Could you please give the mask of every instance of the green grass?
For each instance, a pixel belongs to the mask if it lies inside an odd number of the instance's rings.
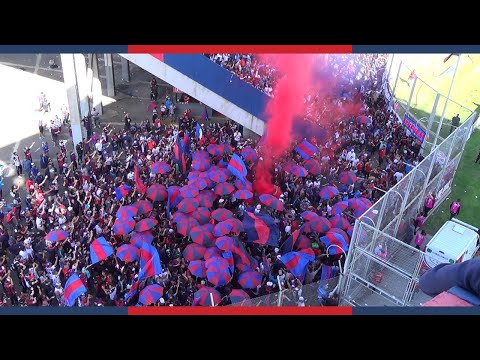
[[[449,206],[454,199],[461,199],[461,209],[458,219],[477,227],[480,227],[480,164],[475,164],[476,157],[480,149],[480,130],[477,129],[467,143],[455,176],[452,187],[452,191],[448,198],[443,203],[430,217],[424,226],[425,229],[428,234],[434,234],[450,217]]]

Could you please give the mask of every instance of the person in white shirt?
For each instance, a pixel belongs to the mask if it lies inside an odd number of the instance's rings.
[[[96,152],[97,150],[100,154],[102,152],[103,146],[100,140],[97,140],[96,144],[95,145]]]
[[[404,174],[398,171],[394,173],[394,176],[397,182],[397,183],[403,178]]]

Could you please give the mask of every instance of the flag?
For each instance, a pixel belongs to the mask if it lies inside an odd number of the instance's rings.
[[[264,245],[277,246],[279,241],[280,232],[279,228],[272,217],[268,215],[264,214],[259,214],[255,215],[252,213],[244,211],[243,225],[247,234],[248,242],[252,242]]]
[[[157,249],[152,245],[144,242],[141,249],[140,254],[140,271],[138,277],[139,281],[143,280],[156,275],[162,273],[163,271],[161,264],[159,255]]]
[[[270,273],[271,269],[270,263],[269,259],[265,256],[263,256],[262,259],[262,263],[264,272],[269,273]]]
[[[179,171],[183,174],[186,172],[186,161],[183,148],[182,149],[182,145],[179,146],[179,140],[175,145],[173,150],[175,161],[178,166]]]
[[[303,230],[305,225],[304,225],[299,229],[295,230],[291,236],[286,240],[282,246],[282,254],[285,254],[289,252],[293,251],[293,248],[301,234],[303,233]]]
[[[139,281],[134,281],[134,284],[133,282],[132,286],[128,292],[128,293],[125,294],[125,301],[126,301],[130,298],[134,296],[138,293]]]
[[[115,189],[116,197],[116,201],[118,201],[124,197],[127,196],[131,189],[131,187],[125,184],[123,184],[116,188]]]
[[[166,211],[167,218],[170,218],[170,208],[173,207],[177,206],[180,201],[184,199],[183,198],[180,194],[179,187],[171,186],[169,186],[167,191],[168,195]]]
[[[247,252],[242,242],[236,238],[234,238],[234,243],[231,250],[234,256],[235,263],[240,263],[244,265],[249,266],[252,270],[256,268],[258,266],[258,262]]]
[[[202,117],[204,121],[209,121],[209,117],[208,115],[207,108],[205,105]]]
[[[90,247],[90,251],[91,263],[94,264],[105,259],[110,256],[114,253],[114,249],[113,248],[107,241],[104,237],[99,237],[101,238],[96,239],[91,243]]]
[[[316,147],[306,140],[304,140],[304,141],[296,146],[295,149],[301,156],[304,159],[310,159],[314,154],[318,152],[318,150]]]
[[[200,140],[203,138],[203,132],[202,128],[198,122],[197,121],[196,128],[196,137],[199,141]]]
[[[460,54],[458,53],[453,53],[449,54],[445,59],[444,57],[443,63],[445,63],[453,56],[460,56]]]
[[[280,260],[288,269],[292,274],[303,282],[307,267],[309,263],[315,261],[315,256],[309,253],[301,252],[289,252],[282,256]]]
[[[245,177],[247,174],[247,170],[245,164],[241,158],[236,154],[233,154],[229,162],[227,167],[230,172],[238,178],[244,182],[245,182]]]
[[[135,184],[137,191],[143,195],[146,193],[147,189],[147,188],[143,183],[141,179],[139,173],[138,168],[139,167],[135,166],[134,171],[134,176]]]
[[[87,288],[86,288],[81,280],[75,272],[69,278],[66,283],[64,290],[64,300],[66,305],[70,307],[74,305],[76,299],[82,294],[87,292]]]
[[[336,267],[330,266],[323,264],[321,266],[321,275],[319,285],[321,287],[325,287],[327,280],[328,280],[337,276],[338,272],[338,268]]]

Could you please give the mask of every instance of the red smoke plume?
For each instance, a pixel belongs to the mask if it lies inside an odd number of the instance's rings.
[[[327,66],[328,55],[308,54],[278,54],[261,56],[262,62],[271,64],[281,76],[274,87],[274,96],[267,104],[266,113],[268,117],[262,154],[263,160],[259,162],[255,170],[254,190],[259,194],[272,194],[279,196],[281,192],[277,186],[273,185],[272,176],[275,160],[281,156],[290,148],[293,135],[293,121],[307,121],[305,117],[310,117],[314,122],[319,118],[323,124],[331,124],[336,123],[346,116],[358,115],[362,104],[359,100],[354,103],[348,103],[333,105],[330,99],[339,97],[337,92],[346,86],[339,87],[339,79],[329,71],[325,71]],[[304,101],[306,93],[316,96],[313,113],[307,116],[307,106]],[[299,134],[303,137],[310,138],[312,134]]]

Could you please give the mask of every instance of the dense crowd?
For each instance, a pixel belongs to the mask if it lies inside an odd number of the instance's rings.
[[[4,296],[3,305],[65,306],[66,283],[73,274],[77,275],[87,290],[75,299],[74,306],[154,304],[158,306],[209,305],[211,292],[216,304],[227,305],[233,302],[233,293],[246,299],[269,294],[285,288],[297,289],[305,285],[332,277],[338,261],[349,248],[331,252],[321,237],[336,231],[348,243],[354,220],[403,177],[411,165],[418,163],[420,144],[406,133],[387,105],[379,89],[381,73],[364,66],[359,79],[357,69],[346,67],[346,72],[332,62],[332,72],[346,81],[350,76],[355,78],[337,94],[345,102],[356,100],[362,103],[361,116],[340,117],[329,125],[331,139],[306,138],[319,151],[305,159],[294,147],[305,139],[299,139],[285,155],[274,163],[273,183],[281,189],[277,206],[266,205],[251,188],[255,180],[255,167],[261,165],[264,148],[260,142],[244,137],[235,123],[201,123],[187,110],[172,125],[165,120],[172,106],[170,98],[163,101],[159,115],[156,106],[150,106],[151,118],[136,124],[127,112],[122,131],[88,118],[83,121],[89,136],[70,151],[57,137],[68,127],[68,113],[53,120],[49,125],[50,135],[45,135],[43,124],[39,130],[43,140],[39,165],[32,160],[31,149],[25,147],[23,157],[14,152],[12,159],[19,175],[25,178],[25,190],[13,185],[2,204],[0,275]],[[280,232],[275,245],[249,239],[244,228],[246,212],[273,219]],[[135,241],[140,236],[145,236],[158,253],[162,269],[148,278],[138,277],[142,270],[142,244]],[[258,65],[254,56],[216,54],[212,59],[226,63],[244,74],[246,68],[251,75],[258,73]],[[291,252],[306,254],[311,258],[300,277],[281,258]],[[92,242],[103,237],[115,253],[92,264]],[[248,171],[245,181],[241,181],[226,168],[234,153],[244,160]],[[237,219],[222,235],[233,240],[229,247],[220,246],[220,236],[213,235],[219,225],[230,218]],[[206,275],[213,263],[224,264],[225,258],[229,267],[214,278]],[[156,284],[157,297],[145,300],[141,292]],[[184,203],[174,203],[169,190],[184,194]],[[129,219],[119,215],[129,204],[135,209]],[[202,240],[193,240],[192,229],[207,232]],[[49,235],[58,230],[64,230],[69,236],[59,239]],[[311,222],[320,219],[329,229],[318,230]],[[134,255],[132,260],[120,255],[119,250],[128,249]],[[272,87],[271,71],[261,83]],[[135,226],[146,221],[152,224],[146,231]],[[50,136],[55,149],[50,149],[45,136]],[[293,167],[308,169],[308,173],[292,171]],[[243,201],[236,190],[247,190]],[[154,103],[159,95],[152,90]],[[306,100],[306,113],[312,108]],[[333,273],[326,277],[327,266]],[[299,305],[306,301],[299,295]],[[196,203],[193,209],[182,208]],[[333,301],[326,296],[325,305]],[[192,268],[193,261],[201,270]],[[309,305],[317,299],[307,299]],[[328,101],[339,101],[337,96]]]

